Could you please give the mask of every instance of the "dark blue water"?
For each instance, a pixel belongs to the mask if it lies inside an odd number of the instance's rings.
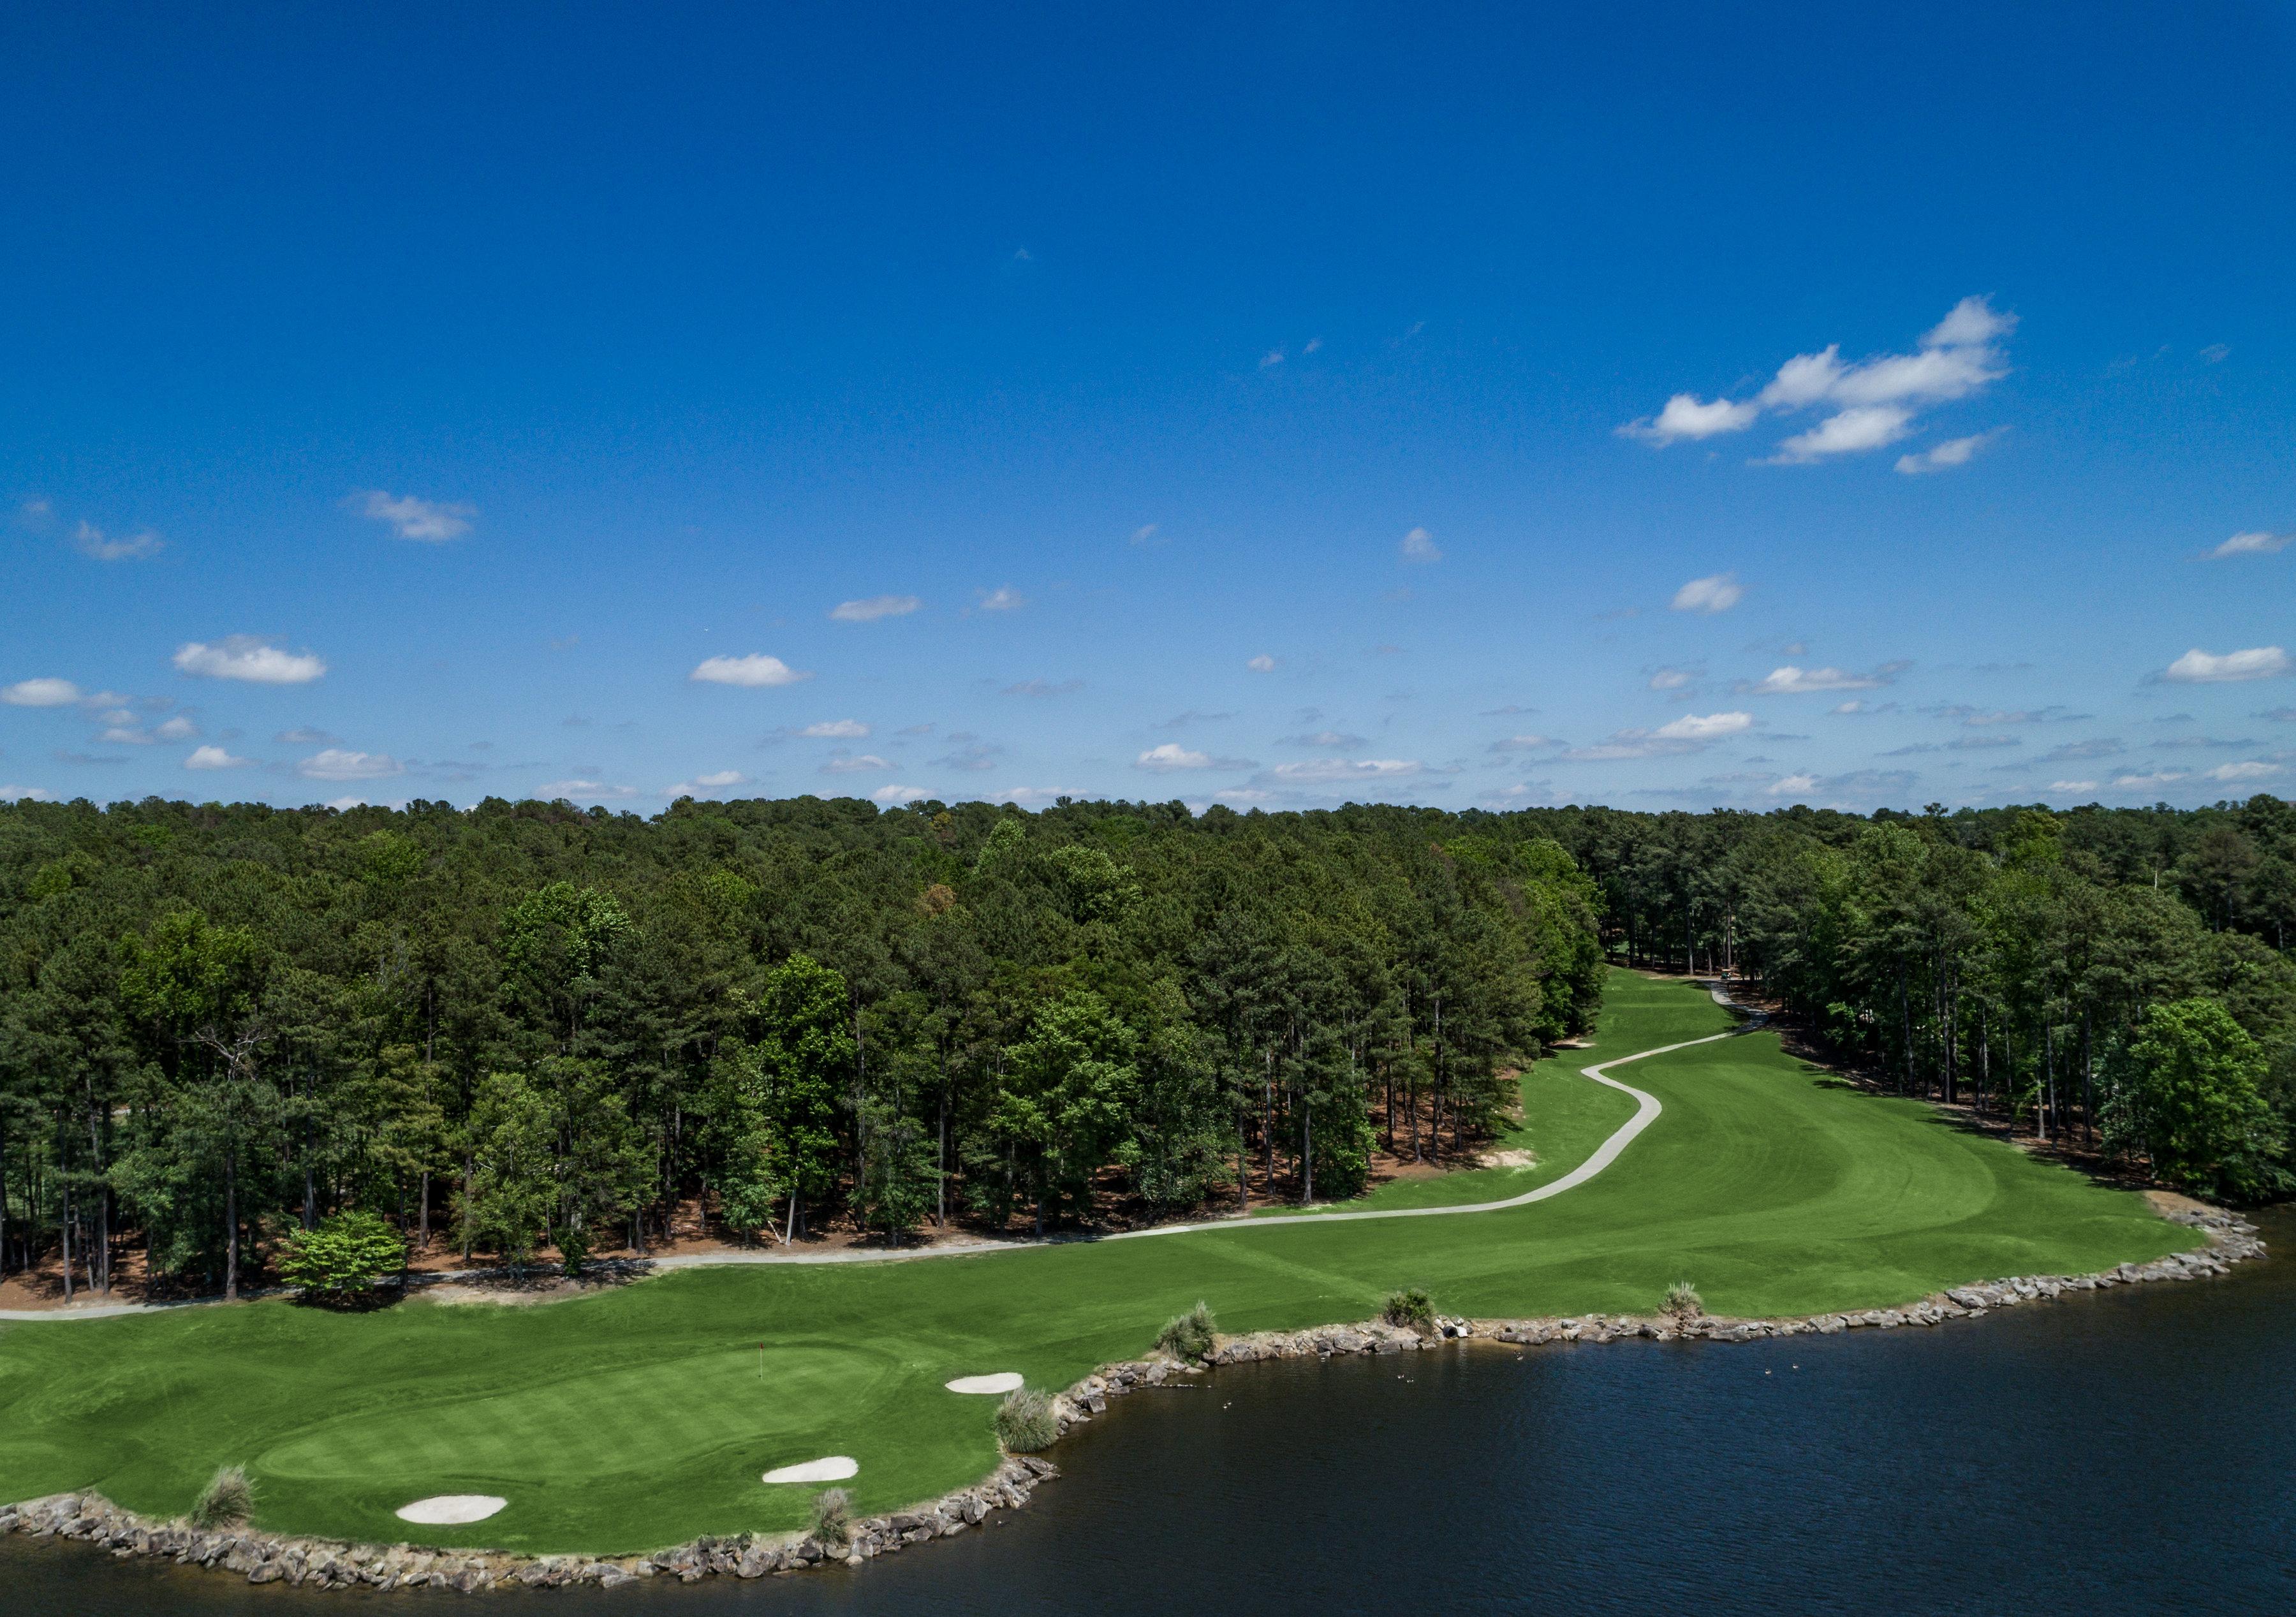
[[[538,1613],[1638,1613],[1692,1603],[1702,1613],[2296,1613],[2296,1215],[2262,1220],[2279,1257],[2222,1281],[2162,1285],[2062,1300],[1956,1326],[1740,1345],[1629,1343],[1516,1351],[1466,1347],[1413,1358],[1250,1367],[1219,1372],[1199,1389],[1136,1394],[1054,1451],[1068,1473],[1001,1525],[866,1565],[758,1582],[496,1594],[488,1600]],[[452,1594],[306,1594],[10,1538],[0,1541],[0,1609],[10,1617],[89,1613],[299,1613],[365,1605],[412,1613],[465,1602]]]

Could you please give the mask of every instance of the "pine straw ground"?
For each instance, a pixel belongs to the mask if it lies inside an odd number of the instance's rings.
[[[0,1328],[0,1499],[89,1488],[152,1515],[185,1511],[219,1465],[243,1464],[256,1486],[257,1525],[281,1531],[391,1542],[406,1534],[394,1509],[434,1493],[501,1493],[511,1504],[490,1522],[422,1531],[433,1542],[548,1552],[628,1553],[712,1534],[801,1526],[811,1489],[762,1485],[763,1470],[835,1453],[857,1457],[856,1514],[879,1513],[966,1484],[996,1465],[990,1401],[947,1393],[950,1377],[1013,1368],[1046,1389],[1147,1348],[1162,1322],[1203,1298],[1226,1331],[1280,1329],[1368,1317],[1398,1287],[1423,1285],[1445,1312],[1482,1317],[1652,1310],[1669,1285],[1688,1277],[1717,1312],[1754,1317],[1887,1307],[1963,1282],[2018,1273],[2093,1271],[2194,1245],[2196,1232],[2158,1219],[2143,1201],[1956,1127],[1923,1105],[1858,1095],[1758,1031],[1619,1068],[1616,1076],[1660,1097],[1665,1112],[1604,1174],[1558,1198],[1517,1209],[1451,1218],[1294,1224],[891,1263],[690,1269],[545,1308],[405,1305],[343,1315],[279,1301]],[[1537,1165],[1393,1183],[1357,1205],[1425,1205],[1513,1195],[1570,1170],[1633,1112],[1632,1100],[1578,1078],[1579,1067],[1726,1029],[1734,1020],[1699,988],[1614,973],[1598,1038],[1525,1073],[1525,1127],[1498,1145],[1534,1149]]]

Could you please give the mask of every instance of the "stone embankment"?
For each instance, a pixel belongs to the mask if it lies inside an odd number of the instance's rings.
[[[641,1557],[528,1556],[289,1538],[248,1530],[204,1531],[135,1515],[91,1493],[60,1495],[0,1508],[0,1530],[86,1541],[123,1558],[145,1555],[236,1573],[255,1584],[280,1582],[308,1588],[446,1588],[472,1594],[504,1587],[621,1586],[656,1576],[692,1582],[711,1575],[753,1579],[840,1563],[849,1566],[977,1527],[994,1511],[1019,1507],[1058,1469],[1037,1455],[1006,1456],[988,1479],[925,1506],[857,1522],[843,1545],[787,1534],[709,1537]],[[1428,1334],[1378,1321],[1222,1338],[1199,1366],[1160,1356],[1102,1367],[1054,1399],[1062,1432],[1107,1411],[1112,1399],[1231,1365],[1275,1359],[1418,1352],[1453,1340],[1478,1340],[1520,1346],[1643,1339],[1734,1342],[1942,1323],[2068,1294],[2156,1281],[2185,1281],[2226,1274],[2232,1264],[2265,1255],[2255,1225],[2215,1209],[2167,1215],[2207,1234],[2207,1247],[2091,1275],[2020,1276],[1958,1287],[1899,1308],[1786,1318],[1590,1316],[1511,1320],[1437,1318]]]

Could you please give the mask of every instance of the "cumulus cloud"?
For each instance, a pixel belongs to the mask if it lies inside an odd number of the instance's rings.
[[[34,677],[17,682],[0,690],[0,700],[13,706],[37,708],[72,706],[83,702],[83,694],[74,682],[58,677]]]
[[[192,739],[199,734],[197,725],[187,716],[178,714],[165,720],[153,729],[152,734],[156,740],[172,742]]]
[[[928,799],[931,794],[923,788],[897,784],[888,784],[876,789],[870,795],[872,800],[884,806],[899,806]]]
[[[1790,357],[1752,398],[1702,400],[1692,393],[1675,393],[1658,415],[1625,424],[1618,431],[1657,447],[1746,431],[1767,414],[1788,415],[1817,408],[1833,412],[1813,426],[1780,442],[1773,464],[1801,464],[1871,451],[1907,435],[1918,407],[1972,396],[2008,373],[1999,343],[2014,329],[2015,316],[1994,310],[1984,297],[1965,298],[1923,337],[1914,353],[1882,355],[1845,364],[1837,345]],[[1912,469],[1926,471],[1964,463],[1980,441],[1964,439],[1905,460],[1929,462]]]
[[[2257,780],[2278,775],[2282,772],[2279,765],[2261,760],[2243,760],[2218,766],[2203,772],[2205,777],[2221,783]]]
[[[1680,755],[1701,751],[1721,739],[1750,730],[1754,723],[1751,716],[1740,710],[1702,715],[1685,715],[1654,729],[1631,728],[1616,732],[1607,742],[1565,751],[1561,756],[1574,761],[1609,761]]]
[[[109,538],[103,531],[85,520],[78,523],[73,537],[73,545],[82,554],[101,562],[144,559],[157,554],[164,547],[164,541],[155,533],[148,529],[117,538]]]
[[[2210,559],[2224,559],[2234,556],[2276,554],[2296,540],[2296,531],[2276,533],[2259,530],[2238,532],[2208,553]]]
[[[1444,553],[1435,543],[1428,530],[1423,527],[1414,527],[1399,541],[1398,553],[1404,561],[1415,563],[1434,563],[1443,559]]]
[[[1270,655],[1263,653],[1250,658],[1246,665],[1250,670],[1261,673],[1271,672],[1276,666],[1276,659]]]
[[[1175,743],[1167,743],[1141,752],[1135,760],[1135,767],[1158,772],[1207,769],[1214,767],[1214,760],[1209,753],[1186,749]]]
[[[2062,792],[2084,792],[2095,791],[2099,784],[2094,780],[2057,780],[2050,783],[2049,791]]]
[[[248,635],[232,635],[217,643],[187,642],[174,653],[173,664],[179,671],[191,676],[267,685],[299,685],[316,681],[325,674],[328,666],[317,656],[308,652],[291,653],[266,639]]]
[[[218,770],[245,767],[251,760],[232,755],[220,746],[208,744],[200,746],[185,758],[183,766],[187,770]]]
[[[842,602],[830,611],[829,617],[833,620],[843,622],[866,622],[916,612],[922,604],[919,597],[910,595],[882,595],[875,596]]]
[[[852,754],[840,751],[834,754],[822,765],[820,772],[825,774],[841,774],[882,772],[889,771],[892,767],[889,761],[874,754]]]
[[[1817,779],[1814,775],[1802,773],[1785,776],[1769,784],[1765,789],[1766,793],[1772,796],[1782,796],[1808,793],[1817,786]]]
[[[1807,669],[1788,664],[1775,669],[1760,681],[1751,684],[1740,683],[1740,690],[1757,694],[1793,694],[1872,689],[1890,684],[1898,669],[1894,667],[1869,673],[1856,673],[1832,667]]]
[[[2295,666],[2285,651],[2277,645],[2238,650],[2218,655],[2195,647],[2176,660],[2158,677],[2179,683],[2225,683],[2247,681],[2284,676]]]
[[[1280,744],[1299,746],[1326,751],[1348,751],[1365,745],[1366,738],[1354,734],[1330,729],[1280,738]]]
[[[2112,787],[2117,790],[2152,788],[2177,783],[2191,778],[2188,772],[2178,770],[2164,770],[2149,774],[2125,774],[2113,777],[2111,783]]]
[[[397,497],[383,490],[367,490],[350,496],[350,504],[365,518],[386,524],[401,539],[434,543],[447,542],[469,532],[475,508],[468,505],[434,502],[411,496]]]
[[[813,677],[809,671],[793,670],[778,657],[759,653],[752,653],[736,657],[721,655],[707,658],[693,669],[688,677],[692,681],[753,688],[783,686]]]
[[[405,767],[391,755],[332,748],[328,748],[299,762],[297,771],[308,779],[332,782],[345,782],[388,777],[402,774]]]
[[[1923,450],[1901,456],[1896,463],[1896,470],[1903,475],[1923,475],[1967,464],[1980,449],[1997,435],[1998,431],[1982,433],[1946,440]]]
[[[1692,683],[1694,677],[1691,671],[1669,667],[1658,669],[1648,680],[1648,688],[1653,690],[1673,690],[1684,688]]]
[[[9,784],[0,785],[0,801],[14,802],[26,800],[45,802],[55,800],[53,793],[45,788]]]
[[[845,718],[815,723],[798,729],[795,734],[803,738],[855,739],[867,737],[871,733],[869,725],[854,719]]]
[[[727,769],[698,775],[689,781],[678,783],[664,788],[660,795],[674,800],[681,797],[705,798],[722,792],[725,789],[744,784],[746,776],[739,771]]]
[[[1002,585],[992,590],[976,591],[978,611],[994,612],[1008,612],[1018,610],[1026,604],[1026,597],[1009,585]]]
[[[1693,579],[1685,584],[1677,591],[1670,603],[1671,610],[1711,614],[1726,611],[1737,604],[1743,597],[1744,590],[1734,573],[1724,573]]]

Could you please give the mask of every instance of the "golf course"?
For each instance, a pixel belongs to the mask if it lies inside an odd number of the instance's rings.
[[[1162,1235],[902,1261],[697,1267],[547,1306],[405,1304],[351,1314],[276,1301],[0,1326],[0,1499],[87,1488],[152,1516],[184,1512],[218,1465],[244,1465],[256,1490],[256,1524],[282,1532],[554,1552],[630,1553],[709,1534],[798,1528],[815,1486],[761,1482],[764,1472],[837,1456],[858,1462],[849,1486],[857,1512],[882,1512],[964,1486],[996,1465],[993,1399],[947,1391],[950,1379],[1018,1371],[1032,1387],[1059,1389],[1100,1363],[1143,1354],[1166,1318],[1204,1299],[1227,1333],[1362,1319],[1397,1287],[1424,1286],[1444,1312],[1486,1317],[1652,1311],[1670,1283],[1691,1280],[1717,1315],[1792,1315],[1901,1303],[1955,1284],[2020,1273],[2093,1271],[2197,1245],[2197,1232],[2158,1219],[2142,1201],[1959,1128],[1923,1104],[1872,1097],[1782,1052],[1776,1033],[1757,1028],[1622,1065],[1615,1074],[1663,1108],[1599,1173],[1544,1201],[1452,1217],[1249,1221]],[[1389,1184],[1344,1211],[1395,1211],[1507,1200],[1570,1175],[1637,1113],[1636,1097],[1583,1077],[1583,1068],[1728,1031],[1741,1020],[1697,985],[1614,971],[1592,1047],[1558,1053],[1523,1073],[1523,1122],[1496,1145],[1534,1153],[1532,1164]],[[412,1531],[393,1514],[418,1498],[463,1493],[507,1501],[490,1520]]]

